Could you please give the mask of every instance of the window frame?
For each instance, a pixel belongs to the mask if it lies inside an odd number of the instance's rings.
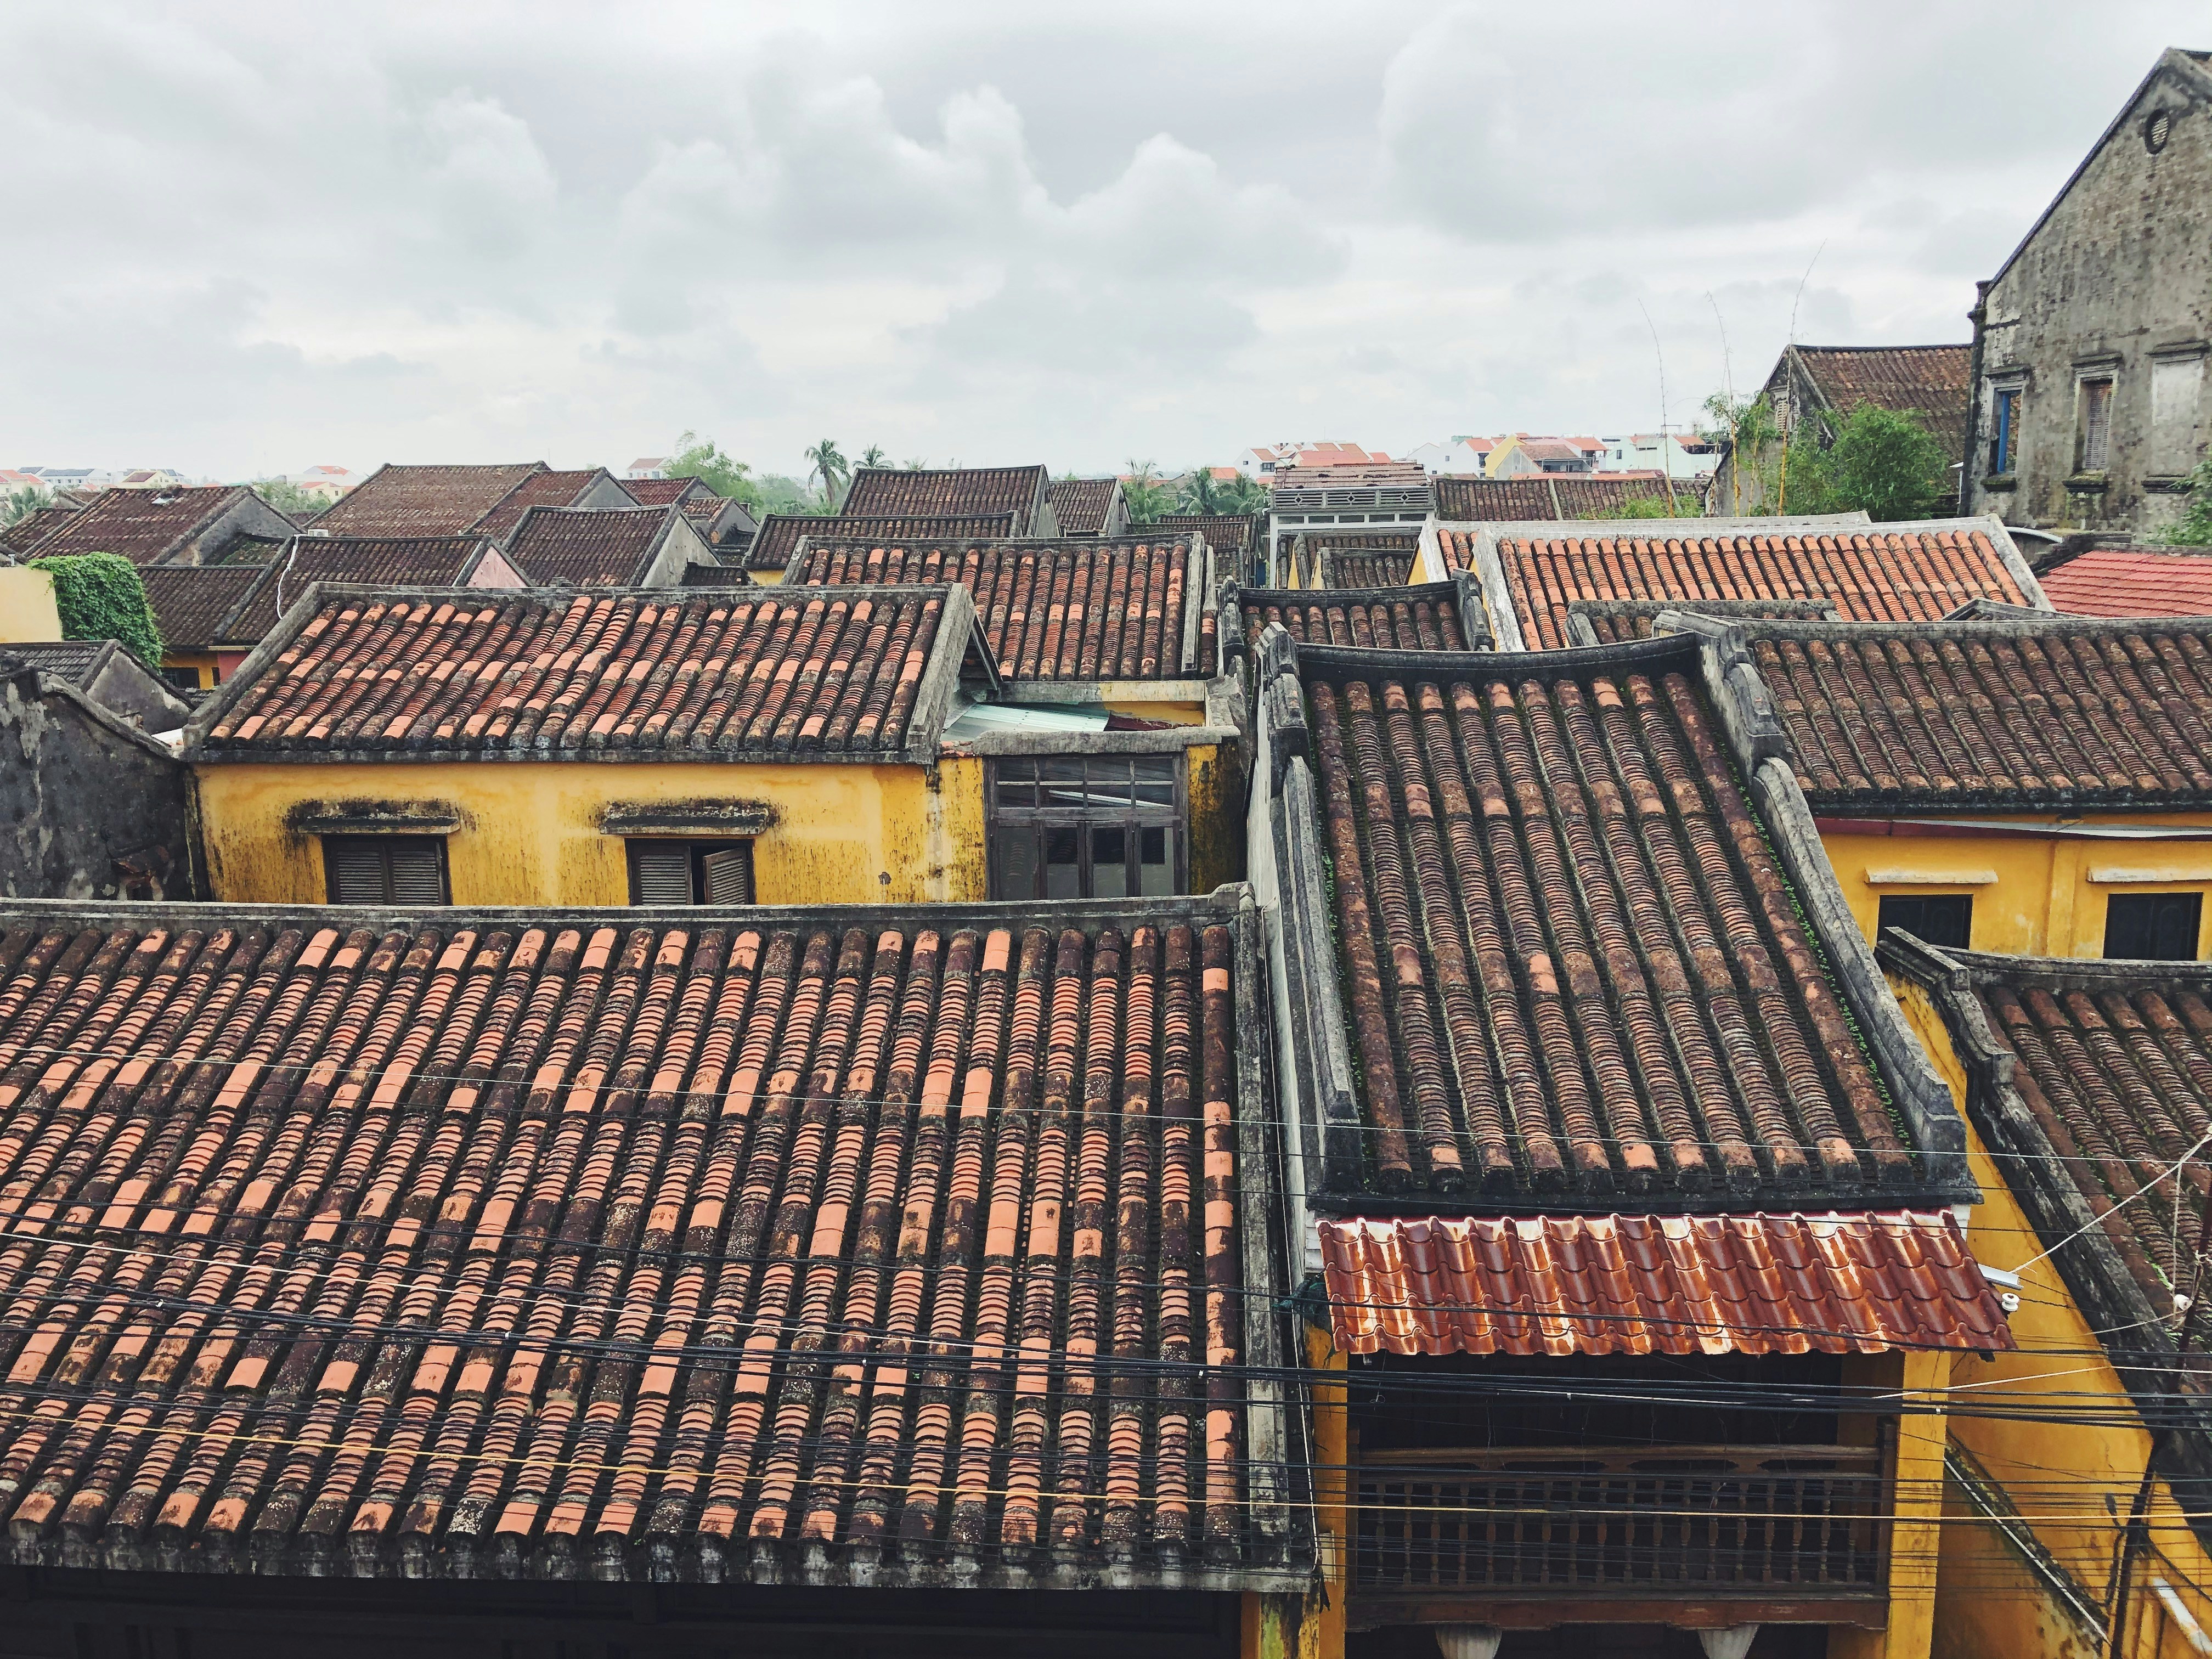
[[[1044,836],[1053,830],[1124,829],[1131,836],[1124,859],[1125,897],[1158,896],[1142,894],[1138,834],[1156,828],[1167,832],[1170,895],[1182,896],[1188,889],[1188,750],[1165,752],[1018,755],[994,757],[987,763],[985,789],[987,891],[997,902],[1045,902]],[[1043,763],[1069,761],[1088,767],[1117,765],[1131,769],[1131,800],[1125,808],[1086,804],[1078,808],[1005,804],[1001,787],[1011,781],[1028,781],[1033,789],[1042,787]],[[1032,893],[1015,894],[1004,890],[1010,875],[1002,850],[1012,838],[1025,832],[1034,840]],[[1135,764],[1163,762],[1173,790],[1171,804],[1145,803],[1135,800]],[[1078,842],[1078,899],[1096,898],[1092,837],[1085,832]],[[1030,768],[1027,781],[1007,778],[1009,769]]]
[[[2203,961],[2204,892],[2201,887],[2112,893],[2108,895],[2104,933],[2101,946],[2102,959],[2185,962]],[[2134,954],[2116,956],[2112,950],[2116,908],[2145,903],[2154,905],[2161,901],[2184,902],[2194,908],[2195,925],[2186,956]],[[2144,925],[2153,944],[2159,925],[2154,915]]]
[[[2092,374],[2083,374],[2077,378],[2076,465],[2076,474],[2103,474],[2110,470],[2112,412],[2117,393],[2117,372],[2105,370]]]
[[[401,900],[393,892],[392,854],[404,848],[428,848],[434,850],[440,895],[435,903],[443,907],[453,903],[447,838],[438,835],[369,833],[325,833],[319,837],[324,866],[326,901],[332,905],[351,905],[369,908],[413,908],[416,902]],[[365,849],[373,849],[380,855],[385,896],[373,901],[343,898],[338,892],[338,866],[334,854],[348,843],[356,843]]]
[[[692,896],[684,903],[685,908],[750,908],[758,904],[757,854],[755,845],[757,836],[631,836],[623,837],[629,905],[632,908],[652,908],[659,902],[648,902],[639,897],[638,866],[640,853],[681,848],[688,852]],[[719,904],[708,897],[703,860],[708,854],[741,848],[745,851],[747,898],[735,906]]]
[[[2017,382],[1992,386],[1991,424],[1989,477],[2010,477],[2017,471],[2020,416],[2024,405],[2025,386]]]
[[[1880,893],[1877,899],[1876,938],[1887,927],[1899,926],[1936,948],[1971,950],[1975,895],[1972,890],[1960,892],[1915,890]],[[1962,903],[1965,908],[1965,936],[1955,940],[1931,937],[1924,928],[1884,919],[1891,907],[1917,904],[1923,906],[1932,903]]]

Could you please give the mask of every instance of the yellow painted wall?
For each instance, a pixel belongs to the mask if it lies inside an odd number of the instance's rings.
[[[1948,1431],[2005,1490],[2040,1542],[2100,1601],[2110,1577],[2114,1547],[2151,1446],[2142,1429],[1953,1417]],[[1950,1382],[1972,1395],[2002,1393],[2051,1415],[2079,1416],[2082,1395],[2126,1402],[2118,1376],[2065,1286],[2055,1259],[2033,1261],[2045,1249],[1971,1123],[1968,1130],[1971,1172],[1985,1195],[1969,1219],[1968,1240],[1975,1259],[1994,1268],[2021,1271],[2021,1306],[2009,1321],[2021,1351],[1985,1361],[1970,1354],[1957,1358]],[[1986,1522],[1946,1522],[1936,1599],[1936,1659],[2088,1659],[2077,1630]],[[2148,1589],[2153,1570],[2166,1578],[2202,1626],[2212,1631],[2212,1558],[2197,1543],[2161,1481],[2150,1515],[2152,1542],[2173,1565],[2160,1569],[2153,1557],[2138,1558],[2123,1659],[2181,1659],[2195,1651]],[[1918,985],[1892,980],[1904,1010],[1964,1113],[1966,1079],[1940,1012]]]
[[[752,569],[748,572],[751,583],[757,586],[775,586],[783,584],[785,573],[781,567],[775,569]]]
[[[32,642],[60,641],[64,636],[54,593],[53,578],[50,572],[19,567],[0,568],[0,642]]]
[[[460,905],[621,905],[629,902],[625,837],[599,830],[599,814],[610,802],[714,799],[768,801],[776,819],[755,842],[756,896],[762,904],[970,901],[985,896],[981,761],[956,757],[928,769],[913,765],[522,763],[334,764],[218,763],[198,768],[201,818],[214,896],[237,902],[322,903],[327,896],[319,836],[288,828],[288,814],[307,801],[447,802],[459,807],[464,823],[447,837],[451,898]]]
[[[1971,892],[1974,896],[1971,947],[1976,951],[2073,957],[2102,957],[2108,897],[2115,893],[2192,890],[2212,894],[2212,841],[2157,841],[2011,836],[1908,836],[1828,833],[1821,838],[1844,893],[1865,936],[1874,938],[1881,896]],[[2142,829],[2161,824],[2195,829],[2212,828],[2212,815],[2143,815],[2066,822],[2110,823]],[[2198,957],[2212,956],[2212,900],[2208,900]]]
[[[212,689],[217,683],[218,659],[214,653],[189,653],[171,651],[164,653],[161,666],[170,669],[190,668],[199,675],[198,683],[201,689]]]
[[[1197,725],[1204,722],[1205,709],[1202,702],[1122,700],[1109,697],[1103,701],[1103,706],[1109,713],[1127,718],[1141,719],[1181,725]]]

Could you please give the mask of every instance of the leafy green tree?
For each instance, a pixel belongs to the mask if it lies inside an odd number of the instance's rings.
[[[862,452],[856,464],[858,468],[866,469],[880,468],[889,465],[887,453],[880,446],[872,445]]]
[[[282,477],[270,477],[256,481],[252,487],[259,497],[277,512],[289,516],[321,512],[331,503],[327,498],[310,492],[299,485]]]
[[[1122,479],[1124,499],[1133,524],[1146,524],[1174,510],[1176,497],[1174,493],[1160,478],[1154,463],[1149,459],[1140,462],[1132,459],[1125,462],[1126,471]]]
[[[136,564],[110,551],[31,559],[28,568],[46,571],[53,579],[56,605],[64,638],[87,640],[117,639],[150,667],[160,668],[165,644]]]
[[[825,438],[803,453],[812,466],[809,479],[819,479],[821,499],[826,507],[834,506],[844,483],[849,475],[850,464],[833,440]]]
[[[0,530],[16,524],[39,508],[50,503],[52,498],[50,493],[37,485],[25,485],[0,497]]]
[[[908,458],[901,464],[904,470],[914,471],[927,470],[928,465],[925,458]]]
[[[1724,391],[1710,395],[1703,406],[1707,420],[1698,430],[1705,441],[1721,447],[1730,460],[1729,497],[1713,504],[1713,513],[1725,516],[1761,515],[1776,512],[1775,502],[1782,492],[1782,433],[1771,403],[1763,392],[1754,397],[1731,399]]]
[[[1267,486],[1259,480],[1240,473],[1231,478],[1215,481],[1216,501],[1219,503],[1215,511],[1226,515],[1249,515],[1267,511],[1270,505],[1270,493]]]
[[[2167,544],[2186,546],[2212,546],[2212,456],[2209,456],[2187,475],[2187,502],[2181,519],[2161,538]]]
[[[1818,453],[1816,480],[1820,502],[1807,501],[1802,511],[1864,511],[1878,523],[1935,517],[1952,492],[1948,459],[1942,446],[1917,415],[1862,403],[1842,416],[1832,441]],[[1799,499],[1797,478],[1791,477],[1787,500],[1793,507]],[[1797,443],[1790,446],[1795,474]]]
[[[666,463],[665,470],[671,477],[696,477],[719,496],[739,501],[757,517],[763,509],[760,489],[750,475],[750,465],[729,458],[712,439],[702,439],[689,429],[678,441],[678,453]]]
[[[1228,511],[1223,504],[1223,495],[1209,466],[1201,465],[1193,470],[1182,486],[1176,508],[1183,513],[1202,515],[1220,515]]]
[[[808,491],[801,481],[786,475],[769,474],[761,476],[757,481],[757,492],[759,501],[758,512],[792,514],[818,514],[825,509]]]
[[[1684,515],[1674,507],[1671,507],[1664,494],[1627,497],[1619,506],[1587,515],[1591,519],[1603,520],[1656,520]]]

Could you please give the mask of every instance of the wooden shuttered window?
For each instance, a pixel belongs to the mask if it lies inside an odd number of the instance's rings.
[[[445,841],[434,836],[330,836],[323,838],[328,899],[334,904],[374,906],[439,906],[449,902]]]
[[[630,841],[628,846],[631,903],[642,906],[746,906],[755,902],[751,842],[745,840],[697,842],[653,839]]]

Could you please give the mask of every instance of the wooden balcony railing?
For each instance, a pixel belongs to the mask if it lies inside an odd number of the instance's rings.
[[[1820,1445],[1446,1450],[1363,1454],[1357,1461],[1354,1590],[1390,1596],[1575,1595],[1647,1598],[1677,1595],[1795,1600],[1880,1596],[1885,1586],[1886,1528],[1881,1454],[1873,1449]]]

